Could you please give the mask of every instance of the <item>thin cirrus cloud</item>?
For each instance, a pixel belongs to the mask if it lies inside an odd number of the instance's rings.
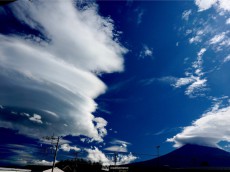
[[[41,149],[36,146],[38,145],[30,144],[26,144],[22,145],[16,144],[6,144],[5,146],[1,145],[1,149],[6,149],[11,153],[7,158],[1,159],[1,163],[14,164],[16,163],[20,165],[36,164],[43,165],[52,165],[52,162],[48,162],[50,161],[36,159],[35,155],[35,152],[39,152],[40,150]],[[4,152],[1,153],[4,154]]]
[[[109,143],[113,146],[111,146],[104,148],[104,150],[114,152],[124,152],[122,153],[128,152],[128,151],[127,147],[132,144],[130,143],[125,141],[114,139],[116,140],[114,140]]]
[[[185,19],[183,20],[188,21],[190,16],[192,12],[191,8],[190,10],[185,10],[182,14],[182,19]]]
[[[142,51],[140,52],[139,56],[140,58],[151,57],[153,56],[153,51],[151,47],[150,49],[147,45],[143,45]]]
[[[97,109],[97,105],[94,99],[106,91],[106,86],[97,76],[98,73],[122,72],[123,68],[123,55],[128,51],[121,44],[115,41],[113,25],[111,19],[101,17],[97,12],[97,7],[94,3],[83,9],[78,9],[72,1],[48,1],[44,3],[43,1],[19,1],[9,7],[20,22],[37,31],[43,36],[36,36],[28,33],[4,35],[0,34],[0,77],[2,81],[0,84],[0,104],[4,106],[17,107],[23,109],[23,113],[28,115],[24,116],[23,123],[19,121],[11,121],[1,117],[0,126],[19,130],[20,133],[34,137],[43,136],[47,134],[66,135],[71,134],[75,136],[84,135],[97,141],[102,141],[104,136],[107,134],[106,128],[107,122],[103,118],[95,117],[91,114]],[[39,111],[39,115],[33,115],[32,110]],[[37,125],[33,125],[36,121]],[[66,127],[62,127],[64,123]]]

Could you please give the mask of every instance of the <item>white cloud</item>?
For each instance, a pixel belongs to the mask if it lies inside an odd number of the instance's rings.
[[[197,53],[197,57],[196,61],[194,61],[192,66],[194,70],[194,73],[186,73],[186,77],[179,78],[175,83],[171,84],[173,87],[178,88],[182,87],[183,86],[187,86],[186,91],[185,89],[185,94],[191,97],[196,97],[194,96],[202,95],[201,92],[206,89],[204,88],[206,87],[207,79],[205,78],[203,78],[204,73],[202,71],[203,67],[202,69],[203,60],[202,58],[205,52],[206,52],[206,48],[201,48],[199,52]]]
[[[86,138],[80,138],[80,141],[84,143],[86,140]]]
[[[212,7],[217,1],[218,0],[195,0],[195,4],[198,6],[199,10],[199,11],[203,11],[208,9]]]
[[[153,54],[152,49],[145,45],[143,46],[143,50],[141,51],[139,56],[142,58],[147,57],[149,56],[150,58]]]
[[[210,40],[210,44],[215,44],[220,42],[225,38],[226,32],[222,32],[221,34],[216,35],[211,39]]]
[[[203,41],[204,37],[209,31],[210,29],[208,25],[204,26],[204,28],[196,28],[192,30],[194,31],[190,30],[186,30],[186,35],[190,34],[190,33],[194,32],[193,38],[192,36],[189,40],[189,42],[190,44],[195,43],[199,43]]]
[[[191,96],[189,95],[194,96],[192,95],[197,93],[199,94],[200,90],[201,92],[202,90],[206,85],[207,79],[202,79],[199,77],[195,77],[194,76],[195,80],[192,84],[188,86],[185,92],[186,95]]]
[[[224,63],[230,61],[230,56],[229,54],[226,58],[225,56]]]
[[[230,23],[230,19],[229,17],[226,21],[226,24],[229,25]]]
[[[107,133],[107,131],[105,127],[107,126],[107,121],[100,117],[97,117],[92,120],[95,122],[96,122],[96,128],[98,129],[99,135],[100,137],[104,137]]]
[[[129,155],[123,155],[119,154],[117,160],[117,162],[118,160],[117,165],[128,164],[137,159],[139,157],[137,157],[133,155],[132,154],[132,153],[127,154]]]
[[[94,99],[106,91],[106,86],[97,76],[98,73],[109,73],[123,70],[123,55],[127,50],[115,40],[114,35],[113,22],[108,18],[104,18],[98,15],[96,5],[92,5],[80,10],[75,8],[75,4],[71,1],[48,1],[45,3],[42,1],[20,1],[12,4],[11,9],[15,16],[23,23],[40,32],[42,36],[37,36],[25,34],[29,36],[17,35],[0,35],[0,51],[1,55],[0,62],[0,75],[1,83],[0,98],[2,103],[7,106],[14,106],[41,112],[42,118],[48,125],[43,124],[44,127],[36,128],[36,126],[29,124],[20,123],[20,121],[9,121],[0,116],[0,126],[17,129],[20,133],[34,137],[44,136],[49,133],[53,133],[56,135],[66,135],[71,134],[75,136],[84,135],[98,141],[102,141],[102,137],[106,135],[105,120],[96,120],[92,113],[96,110],[97,106]],[[30,119],[40,123],[43,121],[38,116],[34,116]],[[65,127],[60,127],[64,124],[68,125]],[[14,97],[14,99],[9,99],[9,97]]]
[[[217,7],[217,10],[218,8],[220,15],[222,11],[230,11],[230,4],[229,0],[195,0],[195,4],[198,6],[199,10],[199,11],[203,11],[208,9],[212,7],[213,6]]]
[[[188,77],[186,78],[179,78],[176,82],[175,84],[172,85],[176,88],[180,88],[179,87],[187,85],[195,81],[194,80],[192,77]]]
[[[180,78],[177,80],[175,84],[171,84],[176,88],[180,88],[180,87],[188,85],[185,92],[186,95],[193,97],[197,95],[199,95],[199,94],[203,89],[206,85],[207,79],[202,79],[198,76],[195,76],[191,75],[190,77]]]
[[[219,8],[225,10],[226,11],[230,11],[230,1],[228,0],[218,0],[219,4]]]
[[[114,165],[114,163],[113,156],[107,156],[101,151],[96,147],[93,148],[95,149],[84,149],[88,152],[88,156],[87,157],[90,161],[95,162],[100,162],[104,165]],[[130,154],[126,155],[118,154],[117,159],[117,165],[127,164],[137,159],[137,157],[133,155],[132,154],[131,152]]]
[[[222,32],[219,34],[214,35],[209,41],[209,45],[211,45],[215,52],[218,52],[226,49],[230,44],[230,40],[228,35],[229,31],[224,31],[226,32]]]
[[[199,61],[203,55],[206,51],[206,48],[201,48],[201,50],[197,53],[198,57]]]
[[[109,158],[105,156],[105,154],[96,147],[93,148],[95,149],[85,149],[87,153],[88,153],[87,158],[88,159],[93,162],[99,162],[103,164],[104,165],[108,165],[112,164],[112,162]]]
[[[190,44],[200,42],[202,41],[201,37],[198,35],[195,36],[189,39],[189,42]]]
[[[185,10],[182,14],[182,19],[186,20],[187,21],[188,21],[191,14],[192,14],[192,10],[191,9],[189,10]]]
[[[42,124],[43,123],[41,119],[41,116],[37,114],[35,114],[31,117],[29,117],[29,121],[30,120],[34,122]]]
[[[230,130],[228,126],[227,128],[230,118],[230,107],[220,109],[214,108],[210,111],[202,115],[201,118],[194,121],[191,126],[184,127],[183,131],[172,138],[168,139],[168,141],[173,142],[175,147],[179,147],[183,145],[188,143],[204,145],[209,146],[218,147],[218,143],[222,141],[225,141],[230,142]]]
[[[75,146],[71,146],[68,144],[62,144],[60,148],[62,150],[66,152],[69,152],[71,150],[78,151],[82,150],[81,149]]]

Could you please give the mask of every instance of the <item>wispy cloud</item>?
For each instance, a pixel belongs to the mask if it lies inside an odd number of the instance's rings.
[[[115,152],[128,152],[128,151],[127,147],[132,144],[130,143],[125,141],[114,139],[116,140],[114,140],[109,143],[113,145],[105,148],[103,149],[105,150]]]
[[[124,146],[111,146],[106,148],[103,150],[114,152],[128,152],[126,147]]]
[[[137,15],[137,21],[136,21],[138,25],[141,24],[144,13],[144,10],[140,8],[135,9],[134,11]]]
[[[224,31],[226,32],[223,32],[219,34],[214,35],[211,39],[210,38],[209,44],[215,52],[220,52],[226,49],[230,44],[230,42],[229,31]]]
[[[194,72],[192,73],[186,73],[187,76],[182,78],[180,78],[174,83],[176,84],[172,84],[173,87],[178,88],[182,87],[183,86],[187,86],[185,93],[187,95],[191,97],[194,97],[199,96],[204,94],[202,92],[205,90],[207,79],[203,77],[204,74],[202,70],[203,70],[203,60],[202,58],[205,52],[206,52],[206,48],[201,48],[199,52],[197,53],[197,57],[196,61],[194,61],[192,65]]]
[[[114,144],[118,144],[125,145],[123,144],[128,145],[132,144],[126,141],[115,139],[113,140],[109,143]]]
[[[36,159],[36,155],[40,150],[38,146],[36,145],[31,144],[27,144],[23,143],[24,144],[14,144],[0,145],[2,150],[7,150],[7,154],[4,156],[8,158],[1,159],[1,163],[5,163],[15,165],[15,164],[22,165],[30,165],[34,164],[39,165],[37,164],[44,165],[51,165],[51,162],[49,162],[45,160],[40,160]],[[2,152],[0,153],[4,155],[4,152],[0,151]]]
[[[183,19],[187,21],[188,21],[190,16],[192,12],[191,8],[190,10],[185,10],[182,14],[182,19]]]
[[[151,47],[150,49],[147,45],[143,45],[143,48],[139,55],[139,57],[143,58],[148,57],[152,57],[153,55],[153,51]]]
[[[106,122],[100,118],[95,118],[92,113],[96,110],[97,106],[94,99],[106,91],[106,87],[96,74],[101,73],[109,73],[123,70],[123,54],[127,51],[124,47],[114,39],[115,31],[111,19],[101,17],[97,11],[97,6],[92,4],[84,9],[77,9],[75,5],[72,1],[58,1],[54,3],[50,0],[45,3],[41,1],[24,1],[12,3],[11,10],[19,21],[40,33],[40,36],[30,33],[26,33],[27,37],[22,34],[6,35],[0,35],[0,51],[1,55],[0,62],[0,73],[1,83],[0,98],[2,103],[6,106],[14,106],[24,109],[26,114],[31,114],[31,111],[39,111],[39,115],[30,116],[29,120],[24,120],[23,124],[18,121],[11,121],[1,117],[0,126],[17,129],[19,132],[32,137],[38,137],[54,133],[60,135],[66,135],[71,134],[75,136],[84,135],[98,141],[102,141],[102,137],[106,135]],[[30,122],[30,120],[39,123],[43,126],[38,128]],[[61,127],[64,123],[66,127]],[[14,97],[12,100],[8,97]]]
[[[165,83],[171,85],[173,85],[177,82],[178,78],[171,76],[165,76],[158,78],[153,78],[143,79],[139,82],[143,85],[146,86],[153,84],[155,82],[160,82]]]
[[[178,127],[174,128],[166,128],[152,134],[147,133],[147,135],[153,135],[157,136],[162,135],[168,133],[174,132],[178,130],[180,128]]]
[[[206,32],[207,29],[208,28],[204,29],[200,29],[195,32],[191,38],[189,38],[189,43],[191,44],[195,43],[199,43],[202,42],[203,38],[205,35],[207,31]],[[192,31],[191,32],[192,34]]]

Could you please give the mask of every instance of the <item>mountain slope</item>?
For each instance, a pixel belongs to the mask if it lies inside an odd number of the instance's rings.
[[[161,167],[166,166],[174,168],[179,168],[200,167],[230,167],[230,153],[220,149],[216,148],[203,146],[195,145],[188,144],[172,152],[161,157],[146,161],[135,163],[130,165],[133,166],[154,167],[160,166],[158,167]]]

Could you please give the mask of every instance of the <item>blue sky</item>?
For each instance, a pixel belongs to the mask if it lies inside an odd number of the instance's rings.
[[[100,161],[107,165],[113,162],[112,152],[124,152],[119,154],[118,163],[121,164],[154,158],[156,154],[156,146],[160,144],[160,155],[165,154],[187,143],[197,144],[222,148],[229,151],[230,131],[227,124],[230,119],[229,67],[230,63],[230,31],[230,4],[228,0],[162,1],[98,1],[94,2],[72,1],[34,1],[20,0],[0,7],[0,71],[0,132],[3,138],[0,142],[1,158],[1,165],[8,164],[13,162],[22,165],[38,163],[43,164],[50,164],[52,157],[50,143],[42,138],[46,136],[62,136],[58,153],[57,160],[74,158],[76,151],[80,152],[77,156],[94,161]]]

